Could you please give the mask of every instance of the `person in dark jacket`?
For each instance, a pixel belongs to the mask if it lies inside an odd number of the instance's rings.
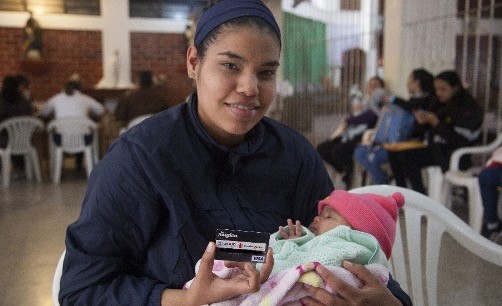
[[[345,189],[349,190],[351,187],[354,165],[353,158],[354,149],[361,141],[363,135],[366,130],[375,126],[378,116],[371,108],[365,108],[361,99],[354,99],[352,102],[352,111],[350,115],[346,117],[337,129],[333,134],[330,139],[324,141],[317,146],[317,151],[324,161],[330,165],[338,172],[342,174],[342,179],[345,184]]]
[[[24,88],[26,79],[24,79],[19,75],[10,75],[5,77],[2,83],[2,88],[0,94],[0,122],[6,119],[18,116],[28,116],[33,114],[33,109],[31,101],[25,97],[21,89]],[[24,172],[24,160],[22,156],[13,155],[11,158],[13,165],[14,175],[20,175]],[[8,136],[7,131],[0,131],[0,148],[5,148],[8,143]]]
[[[407,82],[407,88],[410,95],[409,100],[394,96],[384,98],[384,103],[392,103],[405,110],[410,119],[414,119],[410,112],[419,109],[425,109],[430,110],[433,103],[433,75],[423,69],[415,69],[409,74]],[[390,177],[386,170],[381,166],[389,162],[389,156],[388,152],[378,140],[375,136],[371,143],[363,143],[355,148],[354,153],[354,159],[370,174],[372,184],[386,184],[390,182]],[[407,141],[413,138],[421,138],[423,133],[416,123],[410,126],[412,129],[409,136],[402,140]],[[380,116],[379,122],[376,129],[380,127],[385,127],[383,117],[387,115],[383,112]],[[399,130],[403,130],[404,126],[398,126]]]
[[[275,96],[276,76],[280,58],[280,30],[271,12],[260,0],[223,0],[203,12],[196,30],[194,45],[189,47],[187,54],[187,70],[189,77],[195,80],[196,91],[187,102],[158,113],[121,135],[91,174],[80,217],[67,228],[66,248],[59,300],[64,305],[201,305],[225,300],[243,293],[255,292],[270,273],[272,261],[259,271],[248,263],[238,264],[245,272],[229,279],[216,278],[211,272],[215,254],[215,229],[235,229],[273,233],[285,219],[292,218],[308,223],[314,218],[318,201],[328,195],[333,186],[320,158],[307,140],[292,129],[264,116]],[[393,280],[386,289],[366,268],[354,264],[352,269],[367,285],[364,289],[348,288],[347,292],[379,304],[400,305],[398,297],[408,305],[410,299]],[[196,276],[190,289],[182,290],[183,283]],[[201,264],[197,275],[193,267],[200,257]],[[329,283],[336,288],[343,285],[335,281]]]
[[[168,103],[167,99],[158,92],[158,89],[153,86],[153,77],[151,71],[141,71],[139,79],[139,88],[128,93],[124,97],[120,99],[114,114],[116,119],[123,127],[127,126],[130,121],[139,116],[150,114],[155,114],[172,106]]]
[[[413,113],[418,123],[427,130],[425,136],[427,146],[423,148],[393,152],[389,152],[389,162],[398,186],[406,187],[407,180],[414,190],[426,194],[421,175],[421,169],[428,166],[439,165],[443,171],[448,170],[451,155],[456,148],[474,145],[479,136],[483,118],[483,110],[470,93],[464,88],[458,75],[455,71],[444,71],[437,75],[434,80],[435,92],[439,103],[436,111],[417,110]],[[465,161],[461,161],[461,168],[465,169],[469,164]]]

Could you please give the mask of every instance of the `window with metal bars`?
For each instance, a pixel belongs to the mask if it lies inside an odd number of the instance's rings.
[[[192,13],[198,14],[206,4],[208,0],[130,0],[129,3],[130,17],[155,18],[184,19],[189,19]]]
[[[343,10],[357,11],[361,10],[361,1],[359,0],[341,0],[340,3],[340,9]]]
[[[61,14],[70,14],[93,15],[100,15],[100,0],[0,0],[0,11],[30,11],[36,14],[56,13]]]

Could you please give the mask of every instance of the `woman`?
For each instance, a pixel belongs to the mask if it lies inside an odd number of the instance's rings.
[[[221,228],[261,231],[272,233],[285,219],[294,218],[304,222],[311,222],[316,213],[316,203],[327,195],[333,187],[320,159],[309,143],[295,131],[264,116],[275,95],[276,74],[280,55],[280,31],[270,11],[261,1],[224,0],[209,8],[198,22],[194,45],[187,50],[187,68],[189,77],[195,79],[196,91],[188,101],[151,117],[122,135],[113,145],[91,175],[80,218],[68,227],[64,270],[61,281],[60,301],[65,304],[199,305],[228,299],[239,294],[255,292],[270,273],[272,262],[259,272],[248,263],[240,265],[245,272],[229,279],[216,278],[211,272],[215,251],[214,241],[216,229]],[[396,305],[400,302],[365,269],[357,275],[376,282],[361,294],[379,302],[390,298]],[[201,265],[189,290],[180,290],[183,284],[195,275],[194,265],[201,257]],[[407,297],[395,283],[389,287],[406,301]]]
[[[24,96],[22,89],[23,85],[24,85],[23,80],[20,75],[13,76],[12,74],[4,78],[1,89],[0,98],[0,122],[11,117],[22,116],[29,116],[33,114],[32,102]],[[13,155],[11,159],[13,163],[14,174],[17,175],[24,171],[24,160],[22,156]],[[8,135],[6,130],[0,131],[0,148],[5,148],[8,143]]]
[[[406,180],[408,180],[414,190],[426,194],[421,175],[421,169],[428,166],[437,165],[444,171],[448,170],[450,157],[453,151],[458,148],[473,145],[479,136],[484,112],[469,92],[463,88],[460,78],[455,71],[444,71],[437,75],[434,80],[435,92],[439,103],[435,112],[421,109],[414,111],[414,115],[421,128],[426,130],[425,139],[428,147],[403,151],[389,152],[389,162],[398,186],[406,187]]]
[[[413,116],[410,112],[418,109],[427,110],[432,109],[433,85],[433,81],[434,77],[427,71],[423,69],[415,69],[409,74],[407,82],[407,88],[410,95],[409,100],[394,96],[384,98],[385,103],[393,103],[405,110],[411,120],[413,120]],[[389,162],[389,155],[387,150],[382,147],[382,143],[379,143],[378,139],[374,139],[372,144],[361,144],[355,148],[354,155],[355,160],[365,169],[369,172],[373,184],[385,184],[389,183],[390,178],[386,170],[381,166]],[[411,138],[419,138],[423,136],[423,130],[417,126],[413,121],[409,126],[413,131]],[[384,127],[381,118],[380,123],[376,126]],[[404,126],[398,127],[404,130]],[[384,112],[380,117],[384,116]]]
[[[353,159],[354,148],[360,143],[363,135],[366,130],[375,126],[378,118],[377,114],[370,108],[365,109],[362,100],[355,98],[352,102],[352,111],[350,115],[346,117],[331,136],[331,138],[319,144],[317,148],[317,151],[324,161],[330,165],[338,172],[342,174],[342,179],[345,184],[345,190],[351,189],[352,178],[354,166]]]

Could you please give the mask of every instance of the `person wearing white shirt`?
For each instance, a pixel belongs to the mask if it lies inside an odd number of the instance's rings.
[[[80,83],[76,81],[68,81],[65,85],[64,91],[50,98],[42,107],[37,114],[43,117],[47,117],[53,114],[55,118],[74,117],[88,117],[91,115],[98,117],[104,113],[105,109],[102,104],[101,104],[93,98],[80,92]]]
[[[38,112],[38,116],[45,117],[53,116],[57,119],[61,118],[76,117],[94,118],[99,117],[105,112],[104,106],[90,96],[81,93],[81,83],[76,80],[69,80],[65,85],[64,90],[49,99],[41,108]],[[82,166],[82,154],[78,153],[76,156],[76,166],[77,170],[81,170]],[[57,145],[61,145],[61,135],[56,133],[54,135],[54,141]],[[92,143],[92,134],[88,134],[84,139],[86,144]]]

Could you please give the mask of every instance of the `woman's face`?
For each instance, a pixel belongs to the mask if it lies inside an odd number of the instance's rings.
[[[371,95],[376,89],[381,88],[381,84],[380,83],[377,79],[373,78],[371,78],[368,82],[367,84],[366,91],[367,94]]]
[[[408,76],[407,83],[407,87],[408,91],[410,94],[414,94],[418,93],[421,89],[420,88],[420,82],[414,78],[413,74],[411,74]]]
[[[280,47],[276,38],[270,34],[265,34],[253,27],[228,28],[224,27],[214,42],[209,46],[203,59],[197,59],[197,49],[192,45],[187,52],[187,68],[189,72],[194,71],[198,98],[198,113],[201,121],[206,130],[215,140],[224,145],[233,146],[243,141],[246,133],[252,129],[266,113],[274,98],[276,89],[276,72],[279,65]]]
[[[458,89],[458,87],[453,87],[447,82],[443,80],[439,79],[435,79],[434,82],[434,86],[436,95],[438,98],[439,102],[444,103],[448,102]]]

